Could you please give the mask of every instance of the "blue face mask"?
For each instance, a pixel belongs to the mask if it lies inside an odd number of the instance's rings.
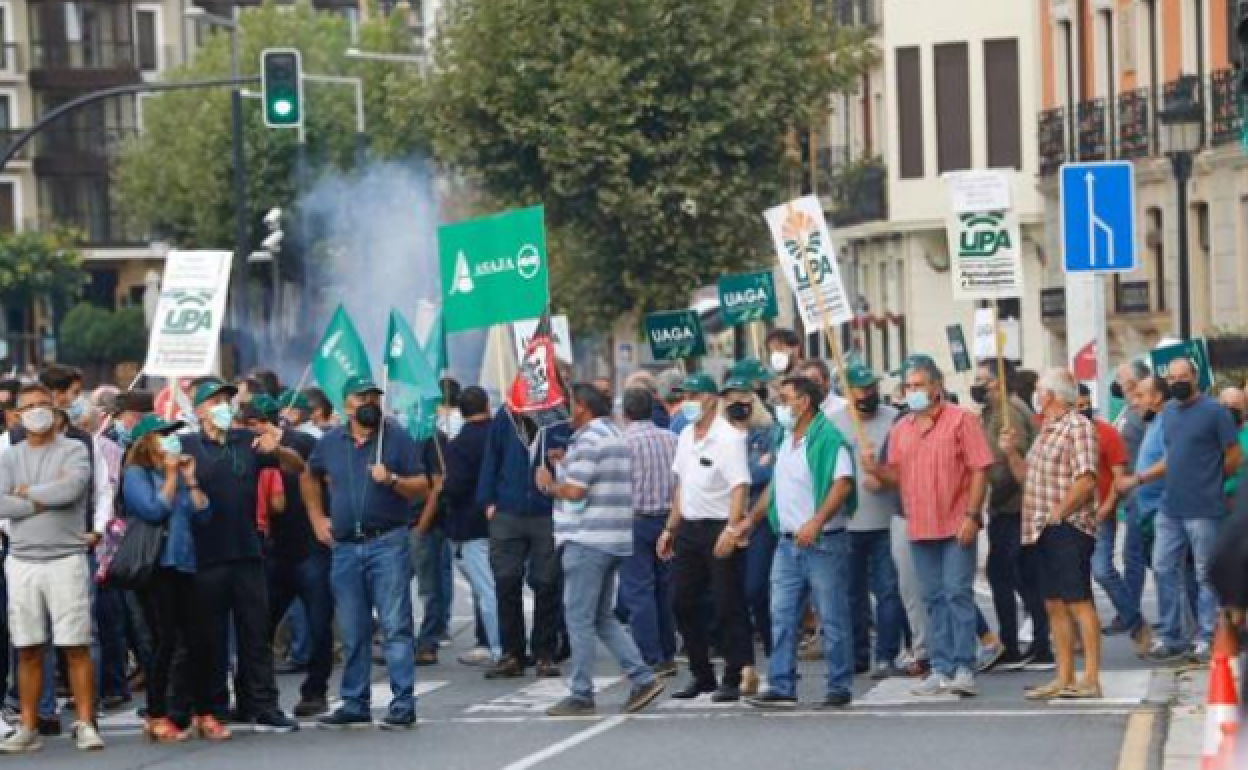
[[[160,444],[161,448],[166,454],[179,455],[182,453],[182,445],[179,437],[175,433],[160,437]]]
[[[119,422],[114,422],[114,433],[118,442],[123,448],[129,446],[132,442],[131,430],[123,424]]]
[[[700,401],[692,400],[687,400],[681,406],[682,415],[691,423],[696,423],[700,421],[703,415],[703,408]]]
[[[67,407],[66,411],[67,415],[71,422],[78,422],[86,414],[89,404],[87,397],[81,394]]]
[[[232,425],[234,413],[230,404],[226,403],[221,403],[210,408],[209,417],[212,423],[220,430],[224,431],[229,429]]]
[[[776,420],[785,431],[792,431],[796,424],[797,420],[792,408],[793,407],[784,404],[776,406]]]
[[[911,412],[916,413],[926,411],[931,405],[931,401],[926,391],[919,390],[909,392],[906,397],[907,404]]]

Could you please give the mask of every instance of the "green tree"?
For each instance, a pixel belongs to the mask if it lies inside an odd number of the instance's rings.
[[[0,302],[6,310],[19,309],[21,321],[18,328],[9,330],[18,334],[31,335],[35,332],[35,301],[46,300],[55,314],[79,296],[86,279],[86,274],[82,267],[82,254],[77,250],[78,236],[71,230],[57,230],[50,232],[24,232],[0,235]],[[26,336],[23,343],[31,354],[36,348],[32,336]]]
[[[865,33],[812,20],[807,0],[460,0],[446,8],[426,107],[437,154],[479,184],[499,205],[545,203],[552,240],[555,300],[585,324],[601,328],[624,312],[686,306],[692,289],[715,280],[721,273],[772,260],[761,212],[792,195],[791,137],[826,113],[828,94],[849,89],[874,54]]]
[[[74,365],[99,368],[126,362],[138,362],[144,357],[148,337],[143,310],[141,306],[129,306],[113,311],[88,303],[80,303],[68,312],[62,322],[59,334],[59,354],[64,361]]]
[[[181,246],[231,246],[234,242],[234,201],[229,89],[171,92],[144,102],[144,133],[124,148],[115,174],[123,207],[141,225]],[[405,157],[428,146],[416,122],[423,80],[419,69],[409,64],[354,61],[344,55],[353,44],[348,23],[342,16],[315,10],[304,0],[292,7],[273,3],[240,10],[241,74],[259,75],[261,50],[277,46],[300,49],[304,73],[358,76],[364,78],[366,126],[374,156]],[[260,103],[246,98],[243,102],[248,217],[253,237],[260,230],[263,214],[272,206],[289,206],[296,200],[297,131],[265,128]],[[305,83],[306,158],[345,169],[356,159],[355,97],[351,87]],[[170,72],[169,80],[181,81],[230,75],[230,40],[226,31],[213,32],[190,64]],[[410,49],[411,34],[399,16],[372,14],[373,20],[360,25],[358,45],[362,50],[404,53]]]

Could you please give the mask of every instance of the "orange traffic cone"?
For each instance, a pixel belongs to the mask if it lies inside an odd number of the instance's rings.
[[[1235,684],[1229,658],[1235,654],[1235,635],[1228,623],[1219,623],[1213,651],[1207,704],[1205,738],[1202,759],[1202,770],[1223,770],[1230,767],[1230,759],[1233,755],[1234,736],[1238,727],[1238,705]]]

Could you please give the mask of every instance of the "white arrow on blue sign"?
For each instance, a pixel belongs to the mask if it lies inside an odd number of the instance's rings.
[[[1132,163],[1120,161],[1063,164],[1060,171],[1061,224],[1065,272],[1070,273],[1084,272],[1099,273],[1132,271],[1137,267],[1134,168]]]

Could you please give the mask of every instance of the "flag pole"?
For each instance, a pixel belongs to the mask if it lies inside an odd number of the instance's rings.
[[[501,325],[494,326],[495,348],[495,361],[497,373],[500,401],[506,400],[506,387],[505,364],[503,346],[506,341],[506,329]]]
[[[388,398],[389,366],[388,361],[383,367],[382,399],[381,410],[381,420],[378,430],[378,436],[376,456],[376,464],[382,463],[382,451],[386,422],[386,403]]]
[[[995,299],[992,304],[993,308],[993,335],[996,352],[998,378],[1001,394],[1001,412],[1004,429],[1008,431],[1011,427],[1011,413],[1008,388],[1005,375],[1004,352],[1004,343],[1000,323],[1000,309]]]
[[[143,369],[141,367],[129,385],[125,390],[128,392],[132,391],[137,385],[139,381],[144,375]]]
[[[763,341],[760,328],[764,323],[762,320],[750,323],[751,336],[754,343],[755,354],[759,361],[763,362]]]
[[[285,409],[290,408],[298,394],[300,393],[306,384],[311,372],[312,364],[310,361],[305,368],[296,386],[290,392],[290,396],[286,404],[280,408]]]

